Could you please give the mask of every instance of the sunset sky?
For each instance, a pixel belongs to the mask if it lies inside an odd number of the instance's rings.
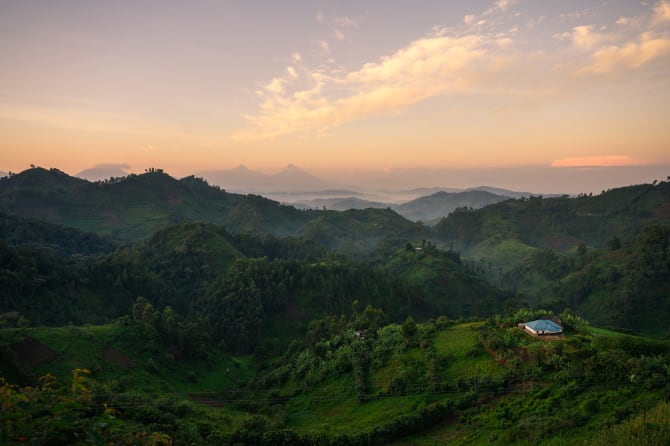
[[[623,0],[599,1],[336,1],[315,0],[121,1],[1,0],[0,11],[0,170],[22,171],[32,163],[75,173],[99,164],[120,164],[135,172],[153,165],[180,177],[200,170],[227,169],[240,165],[268,171],[292,163],[314,172],[421,168],[482,168],[538,166],[561,170],[577,166],[670,166],[670,2]]]

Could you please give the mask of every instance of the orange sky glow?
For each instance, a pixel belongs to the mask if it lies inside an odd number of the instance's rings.
[[[122,164],[131,172],[157,166],[179,176],[209,169],[227,169],[240,165],[267,171],[292,163],[312,171],[421,168],[499,168],[537,165],[556,168],[670,165],[670,3],[666,0],[646,4],[621,0],[606,4],[596,1],[536,2],[524,1],[422,2],[385,8],[381,3],[345,1],[336,6],[324,0],[309,2],[293,0],[283,5],[196,2],[192,8],[176,2],[82,4],[66,10],[58,0],[43,8],[18,0],[0,4],[0,24],[5,38],[0,43],[0,154],[0,171],[20,171],[32,164],[58,168],[73,174],[101,163]]]

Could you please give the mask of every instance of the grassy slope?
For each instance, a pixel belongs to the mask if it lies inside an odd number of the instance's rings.
[[[396,348],[385,360],[370,366],[365,400],[359,402],[351,372],[335,373],[318,384],[305,387],[300,380],[291,379],[279,387],[233,394],[237,404],[214,409],[198,404],[197,416],[214,424],[227,420],[228,426],[219,426],[225,431],[249,418],[238,405],[278,404],[283,426],[300,433],[320,432],[330,437],[340,434],[357,434],[415,412],[431,403],[452,401],[459,409],[433,427],[395,441],[395,445],[424,444],[523,444],[543,437],[543,444],[556,445],[590,440],[595,430],[605,428],[656,404],[659,396],[656,392],[629,385],[586,385],[560,379],[560,370],[537,374],[531,358],[520,362],[511,351],[497,350],[495,361],[480,345],[482,322],[451,325],[418,325],[422,336],[421,346],[409,343]],[[3,330],[0,334],[4,344],[30,335],[58,353],[55,361],[31,371],[36,376],[50,372],[66,382],[72,369],[84,367],[92,370],[92,378],[116,392],[137,393],[162,398],[192,399],[214,395],[237,388],[252,376],[253,358],[215,354],[207,361],[181,362],[145,349],[133,327],[108,325],[104,326]],[[515,328],[489,329],[502,339],[510,339],[523,350],[536,354],[561,348],[567,356],[576,358],[591,347],[590,335],[601,340],[593,344],[599,352],[608,353],[610,343],[633,337],[600,329],[562,341],[549,343],[526,336]],[[102,360],[101,349],[109,345],[133,358],[133,365],[129,370]],[[506,387],[487,387],[487,383],[502,382],[512,369],[528,369],[528,378]],[[404,378],[404,387],[398,392],[390,392],[394,379]],[[429,356],[434,362],[434,377],[428,378]],[[482,383],[480,393],[472,394],[472,383]],[[571,418],[572,414],[576,417],[573,424],[560,426]],[[646,345],[644,338],[637,338],[641,345]],[[152,361],[160,367],[151,367]]]
[[[6,329],[1,332],[2,344],[7,344],[29,337],[35,339],[57,353],[56,360],[31,370],[22,369],[29,380],[50,373],[65,383],[70,379],[72,370],[79,368],[85,368],[92,371],[92,378],[101,382],[113,382],[119,391],[153,393],[177,393],[183,397],[190,392],[218,392],[245,382],[250,378],[251,359],[247,357],[234,357],[220,353],[207,361],[198,361],[190,364],[178,361],[166,354],[148,350],[136,328],[114,324],[96,326],[16,329]],[[126,355],[132,362],[132,366],[128,368],[103,360],[102,350],[106,347],[111,347]],[[160,367],[147,366],[152,362]]]

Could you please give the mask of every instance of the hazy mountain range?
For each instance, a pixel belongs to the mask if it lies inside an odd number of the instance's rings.
[[[289,165],[277,173],[269,174],[252,170],[244,166],[226,170],[213,170],[196,172],[197,176],[205,178],[210,184],[216,185],[229,192],[260,195],[280,203],[292,205],[300,209],[342,210],[374,208],[392,209],[409,220],[433,224],[458,208],[468,208],[477,209],[509,199],[525,198],[540,194],[537,192],[515,191],[500,187],[484,186],[461,188],[438,186],[402,187],[409,184],[410,173],[418,174],[420,170],[402,170],[390,171],[382,177],[372,172],[368,177],[359,173],[333,180],[314,175],[294,165]],[[93,181],[103,181],[128,175],[131,167],[127,164],[100,164],[80,172],[75,176]],[[425,170],[424,183],[443,184],[463,184],[464,171],[446,171],[442,172]],[[472,181],[494,181],[496,176],[472,173]],[[575,179],[599,173],[592,171],[572,171]],[[558,173],[544,169],[548,178]]]
[[[210,182],[232,192],[246,193],[294,192],[315,191],[329,189],[344,188],[339,184],[319,178],[291,164],[274,174],[265,174],[251,170],[244,166],[239,166],[233,169],[223,170],[200,171],[195,174],[205,178]]]
[[[515,196],[531,196],[511,191],[501,191],[501,195],[482,190],[487,188],[477,188],[471,190],[455,192],[438,191],[432,194],[423,196],[407,202],[398,204],[386,202],[370,201],[353,196],[337,198],[317,198],[309,200],[291,202],[294,206],[305,209],[316,208],[324,208],[334,210],[340,210],[374,208],[390,208],[411,221],[422,221],[426,223],[435,223],[440,219],[448,215],[457,208],[467,208],[478,209],[488,205],[511,199]]]
[[[74,176],[92,181],[97,181],[126,176],[130,173],[130,166],[127,164],[116,164],[108,163],[106,164],[98,164],[91,168],[86,169],[78,173]]]
[[[325,209],[342,211],[352,209],[381,208],[391,208],[409,220],[433,223],[452,212],[454,209],[463,207],[476,209],[508,199],[532,196],[531,192],[519,192],[484,186],[464,190],[455,188],[439,187],[424,187],[398,191],[386,190],[378,191],[362,190],[354,186],[347,186],[320,178],[294,165],[290,165],[275,174],[265,174],[240,166],[234,169],[197,172],[211,183],[219,186],[230,192],[261,195],[285,204],[289,204],[301,209]],[[129,166],[122,164],[105,164],[77,173],[77,177],[96,181],[125,176]]]

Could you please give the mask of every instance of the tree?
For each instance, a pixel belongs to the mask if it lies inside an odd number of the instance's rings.
[[[408,316],[403,323],[401,327],[402,333],[405,338],[409,340],[413,339],[417,332],[417,327],[415,322],[411,316]]]
[[[615,236],[608,240],[607,245],[608,249],[611,251],[615,251],[620,249],[621,247],[621,242],[619,238]]]

